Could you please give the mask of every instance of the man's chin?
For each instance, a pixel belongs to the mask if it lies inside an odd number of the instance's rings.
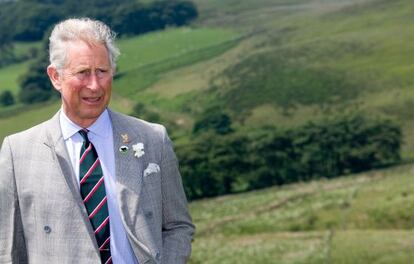
[[[79,114],[76,118],[78,120],[71,120],[73,121],[79,125],[80,125],[83,127],[87,127],[94,123],[99,117],[105,109],[105,108],[101,109],[96,109],[88,111],[85,111]]]

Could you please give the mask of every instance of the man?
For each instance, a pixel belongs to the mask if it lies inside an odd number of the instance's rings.
[[[194,227],[190,218],[175,155],[171,143],[163,126],[147,122],[111,111],[107,107],[110,100],[112,83],[118,51],[113,42],[115,37],[111,30],[101,22],[85,18],[66,20],[55,26],[50,37],[50,63],[47,73],[55,89],[61,93],[62,108],[52,119],[20,133],[5,138],[0,152],[0,263],[147,263],[185,263],[190,255]]]

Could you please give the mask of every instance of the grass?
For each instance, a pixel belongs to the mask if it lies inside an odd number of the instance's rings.
[[[5,136],[16,132],[24,130],[42,122],[52,117],[54,113],[58,110],[60,106],[60,102],[56,102],[58,101],[52,103],[32,106],[29,109],[25,108],[25,110],[15,114],[9,117],[0,118],[0,138],[2,142]]]
[[[351,230],[351,231],[336,232],[332,241],[330,262],[338,264],[353,264],[376,263],[384,264],[389,263],[395,264],[400,263],[400,264],[411,263],[414,256],[414,254],[411,249],[414,241],[413,237],[414,231],[396,230]]]
[[[414,182],[414,164],[330,180],[323,180],[266,189],[247,193],[197,201],[190,203],[190,210],[197,228],[197,232],[193,246],[193,255],[190,263],[276,263],[313,263],[409,263],[414,255],[411,249],[414,244],[412,227],[414,196],[413,188]]]
[[[6,90],[10,91],[15,95],[17,95],[19,88],[19,84],[18,80],[20,76],[21,76],[26,72],[29,65],[31,63],[29,59],[25,61],[10,65],[6,67],[0,68],[0,93]],[[16,57],[19,58],[27,56],[35,50],[40,48],[41,44],[40,42],[31,42],[29,43],[19,42],[14,43],[14,47],[13,51]]]
[[[6,91],[7,90],[11,91],[14,95],[17,95],[19,91],[19,85],[18,81],[19,77],[23,75],[26,72],[30,62],[21,62],[23,63],[13,64],[4,68],[0,68],[0,92]]]
[[[203,239],[202,241],[195,241],[192,258],[189,263],[193,264],[197,263],[208,264],[218,263],[233,264],[247,264],[252,263],[271,264],[276,263],[280,264],[301,263],[305,264],[318,263],[323,263],[324,234],[320,231],[315,233],[287,234],[288,233],[272,234],[274,233],[246,236],[242,238],[235,236],[219,236],[212,238]],[[197,246],[203,247],[201,251]]]
[[[120,48],[123,54],[120,58],[119,63],[119,71],[122,76],[115,83],[117,93],[123,96],[140,101],[143,90],[158,81],[163,73],[188,65],[202,61],[218,55],[231,47],[236,43],[240,36],[236,33],[228,30],[203,28],[199,29],[183,28],[178,29],[172,29],[165,32],[159,32],[146,35],[142,37],[124,40],[120,42]],[[161,96],[163,91],[159,91]]]
[[[26,56],[31,53],[37,51],[34,51],[42,48],[42,44],[39,40],[39,42],[15,42],[14,45],[14,52],[17,57]]]
[[[259,25],[250,23],[253,17],[255,21],[262,20],[266,23],[267,18],[264,17],[265,14],[276,7],[281,9],[303,3],[303,0],[259,0],[255,1],[245,0],[229,0],[225,1],[215,0],[194,0],[200,12],[200,20],[203,24],[214,25],[220,25],[224,27],[237,27],[235,28],[257,26]],[[284,10],[285,14],[286,10]]]
[[[179,58],[212,46],[237,38],[238,34],[233,31],[217,28],[199,28],[195,29],[189,28],[178,28],[164,31],[146,34],[142,36],[126,39],[120,39],[119,44],[121,55],[119,59],[120,71],[122,72],[144,67],[168,60]]]

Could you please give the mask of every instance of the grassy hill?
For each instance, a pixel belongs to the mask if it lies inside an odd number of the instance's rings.
[[[412,249],[413,244],[414,192],[414,165],[408,165],[400,167],[330,180],[325,180],[271,188],[238,195],[233,195],[193,202],[189,207],[198,230],[193,244],[194,252],[190,263],[259,263],[263,264],[272,263],[331,263],[356,264],[379,263],[412,263],[414,256]]]
[[[411,56],[413,52],[411,34],[414,25],[408,15],[414,8],[413,3],[405,0],[389,1],[264,1],[258,1],[256,8],[251,8],[252,2],[243,1],[239,6],[241,13],[231,12],[230,0],[222,4],[224,11],[220,13],[219,9],[204,7],[212,14],[225,14],[217,20],[205,17],[205,22],[212,25],[219,23],[250,30],[256,34],[245,42],[254,42],[253,49],[243,49],[241,59],[228,68],[215,81],[219,83],[216,88],[209,91],[210,99],[222,98],[221,104],[230,108],[247,128],[265,125],[293,126],[324,115],[329,115],[352,109],[357,109],[373,114],[388,115],[398,120],[403,125],[406,140],[403,157],[412,157],[413,141],[412,133],[413,119],[411,108],[414,97]],[[205,94],[200,98],[207,98]]]

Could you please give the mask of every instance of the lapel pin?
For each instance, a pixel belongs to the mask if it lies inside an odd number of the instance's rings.
[[[128,152],[129,149],[128,146],[121,146],[119,149],[119,150],[121,153],[125,153]]]
[[[129,143],[129,138],[128,134],[121,134],[123,144],[124,143]]]

